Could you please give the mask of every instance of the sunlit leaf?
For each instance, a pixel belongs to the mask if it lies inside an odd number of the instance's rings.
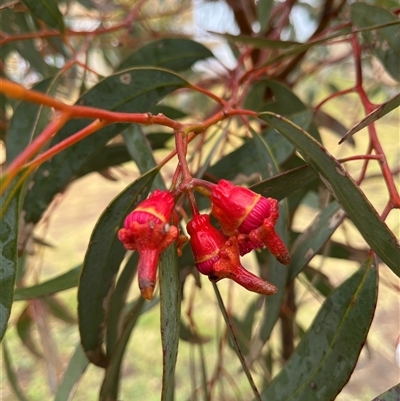
[[[146,198],[158,169],[153,169],[132,183],[111,202],[100,217],[92,233],[86,254],[78,288],[78,314],[81,342],[88,358],[91,362],[104,367],[106,363],[106,357],[102,348],[104,325],[109,305],[110,295],[112,294],[114,281],[120,265],[125,254],[124,247],[117,237],[117,231],[121,227],[125,217],[138,203]]]
[[[212,52],[201,44],[192,40],[184,38],[167,38],[158,40],[148,44],[137,50],[121,63],[117,70],[122,70],[130,67],[149,66],[165,68],[176,72],[183,71],[191,67],[197,61],[208,58],[213,57]]]
[[[26,5],[34,16],[39,20],[41,20],[49,26],[58,30],[62,33],[66,32],[65,31],[65,27],[62,15],[55,0],[22,0]]]
[[[400,266],[398,262],[400,258],[400,244],[385,223],[381,221],[376,211],[360,189],[336,159],[331,156],[325,148],[302,129],[283,117],[270,113],[266,113],[259,116],[265,121],[275,128],[283,135],[292,142],[310,166],[315,169],[329,190],[339,203],[369,245],[386,264],[392,269],[394,273],[400,277]]]
[[[311,326],[304,336],[287,363],[262,393],[262,400],[291,400],[302,401],[333,400],[348,380],[354,368],[366,338],[374,313],[377,297],[377,271],[372,259],[368,259],[353,276],[348,279],[329,296],[319,311]]]
[[[161,401],[173,401],[174,397],[175,383],[175,373],[179,343],[181,300],[181,294],[178,264],[176,250],[176,246],[170,246],[165,250],[161,256],[159,267],[160,297],[160,302],[161,336],[163,352],[163,371]]]

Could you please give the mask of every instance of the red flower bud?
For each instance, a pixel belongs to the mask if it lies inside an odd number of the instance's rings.
[[[290,263],[290,256],[284,244],[275,231],[274,226],[279,216],[278,200],[263,197],[247,188],[236,186],[225,180],[220,180],[218,184],[213,189],[211,194],[212,208],[212,214],[219,222],[224,233],[229,236],[233,235],[238,236],[240,254],[243,255],[254,249],[267,247],[280,263],[286,264]]]
[[[211,225],[209,215],[200,215],[194,217],[188,224],[187,228],[191,238],[190,242],[197,269],[203,274],[208,275],[209,279],[215,282],[225,278],[230,278],[242,286],[250,291],[265,295],[271,295],[277,292],[277,288],[268,282],[263,280],[246,270],[241,264],[239,258],[239,247],[236,237],[232,237],[225,241],[224,235]]]
[[[174,199],[168,191],[155,190],[148,198],[142,202],[126,217],[123,228],[118,231],[118,237],[123,243],[126,249],[131,250],[135,250],[139,252],[138,274],[139,286],[143,297],[148,300],[152,299],[156,281],[158,260],[161,253],[177,239],[178,235],[178,231],[177,227],[169,225],[174,206]]]
[[[207,215],[197,215],[187,224],[187,230],[191,237],[190,242],[191,248],[194,256],[196,267],[199,271],[201,273],[205,275],[209,275],[213,273],[213,264],[218,258],[218,253],[225,242],[225,238],[222,233],[212,226],[210,222],[210,217]]]

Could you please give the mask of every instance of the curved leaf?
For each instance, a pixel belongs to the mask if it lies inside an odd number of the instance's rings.
[[[63,274],[39,284],[29,287],[22,288],[18,288],[15,290],[14,301],[18,301],[32,299],[46,296],[69,289],[77,286],[82,267],[78,266],[74,268]]]
[[[144,46],[132,54],[125,60],[121,64],[117,70],[120,70],[132,67],[145,66],[151,66],[165,68],[176,72],[183,71],[189,68],[196,62],[203,59],[214,57],[211,51],[199,43],[189,39],[183,38],[168,38],[155,41]]]
[[[121,112],[149,112],[162,98],[179,88],[187,86],[187,82],[175,74],[164,70],[151,68],[134,68],[107,77],[92,88],[78,100],[77,104]],[[37,223],[44,211],[55,195],[63,189],[79,172],[86,163],[116,135],[125,129],[130,124],[113,124],[103,128],[97,132],[65,150],[40,166],[32,178],[34,184],[27,192],[23,208],[25,212],[25,222]],[[90,120],[70,120],[58,133],[49,145],[52,146],[84,128],[88,125]]]
[[[13,301],[14,287],[17,267],[18,255],[17,245],[18,241],[19,206],[20,191],[11,199],[11,201],[5,213],[0,220],[0,283],[1,287],[0,296],[0,340],[2,339],[6,331]],[[7,198],[9,190],[0,199],[0,205],[3,204],[2,200]]]
[[[146,197],[154,179],[159,170],[153,169],[138,179],[130,185],[111,202],[100,217],[92,233],[83,266],[78,289],[78,309],[79,327],[82,346],[89,360],[102,367],[106,366],[107,360],[102,348],[104,324],[107,315],[109,298],[113,290],[113,284],[121,262],[125,254],[124,247],[117,237],[117,232],[127,214],[142,200]]]
[[[172,245],[165,250],[161,256],[159,265],[160,301],[161,336],[163,352],[163,367],[162,388],[161,401],[173,401],[174,397],[175,381],[175,371],[179,344],[180,324],[181,298],[181,290],[179,272],[176,250],[176,246]]]
[[[363,193],[353,180],[334,157],[330,155],[326,149],[306,132],[296,125],[283,117],[270,113],[264,113],[259,116],[276,129],[283,135],[292,142],[307,162],[318,174],[332,194],[337,200],[359,231],[369,245],[386,264],[391,268],[394,273],[400,277],[400,266],[398,262],[400,259],[400,244],[388,227],[380,219],[375,210]]]
[[[372,259],[368,259],[353,276],[347,280],[328,297],[318,313],[311,326],[302,339],[286,365],[272,381],[262,394],[263,400],[302,401],[333,400],[348,380],[354,368],[366,338],[374,313],[377,297],[377,271]]]
[[[58,30],[62,33],[66,32],[65,31],[65,27],[62,15],[58,8],[56,0],[23,0],[23,1],[34,16],[38,19],[44,22],[49,26]]]

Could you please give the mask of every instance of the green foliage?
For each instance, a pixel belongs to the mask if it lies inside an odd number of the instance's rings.
[[[0,129],[5,171],[1,178],[0,267],[0,333],[6,377],[5,400],[103,400],[131,399],[162,400],[327,400],[367,397],[379,401],[397,400],[399,387],[386,378],[366,395],[346,387],[367,341],[370,353],[380,349],[371,326],[377,301],[380,309],[388,308],[385,296],[395,287],[391,281],[400,276],[400,244],[398,238],[398,146],[396,140],[399,99],[399,13],[393,0],[346,2],[278,2],[270,0],[235,2],[223,0],[195,5],[188,1],[148,2],[25,0],[1,4],[2,34],[1,38]],[[291,261],[285,267],[267,249],[255,250],[240,260],[250,271],[277,286],[277,293],[268,297],[251,293],[229,280],[211,284],[198,273],[189,244],[183,239],[187,222],[197,213],[210,212],[209,190],[221,178],[245,187],[264,197],[278,200],[279,218],[274,228],[289,250]],[[127,251],[117,236],[126,216],[156,189],[171,191],[176,205],[171,220],[162,227],[165,236],[176,225],[181,237],[161,253],[154,298],[146,302],[137,289],[139,251]],[[43,136],[56,115],[67,121],[47,138]],[[75,221],[70,210],[82,211],[82,219]],[[219,31],[210,42],[203,32]],[[384,290],[378,302],[378,283]],[[222,4],[233,11],[221,13]],[[89,202],[94,191],[98,201]]]

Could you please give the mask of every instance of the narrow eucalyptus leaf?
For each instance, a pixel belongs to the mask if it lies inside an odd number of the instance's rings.
[[[307,163],[316,171],[321,179],[349,217],[369,245],[383,261],[391,268],[394,273],[400,277],[400,266],[398,262],[400,259],[400,244],[385,223],[381,221],[376,211],[360,189],[354,181],[337,160],[317,141],[301,128],[285,118],[271,113],[264,113],[259,116],[276,129],[290,141],[294,145],[304,158]]]
[[[86,356],[82,348],[81,344],[78,344],[75,349],[74,353],[71,358],[69,362],[68,366],[64,374],[63,379],[59,387],[55,396],[54,401],[71,401],[78,385],[79,381],[85,372],[89,364],[89,361]]]
[[[262,393],[262,400],[310,401],[333,400],[348,380],[355,366],[364,343],[374,314],[377,297],[377,274],[376,267],[372,259],[368,259],[359,269],[356,273],[347,280],[328,297],[319,311],[312,324],[304,336],[287,363]]]
[[[114,282],[121,262],[125,254],[125,249],[117,237],[117,231],[122,225],[125,217],[138,203],[146,198],[158,169],[153,169],[132,183],[111,202],[100,217],[92,233],[83,266],[78,289],[78,310],[79,328],[82,346],[89,360],[97,365],[105,367],[107,359],[102,349],[104,322],[108,312],[110,297],[113,291]]]
[[[160,300],[161,336],[163,352],[163,371],[161,401],[173,401],[174,397],[175,381],[175,373],[179,343],[180,327],[181,293],[179,273],[176,249],[174,244],[165,250],[161,256],[159,268],[160,284]]]

